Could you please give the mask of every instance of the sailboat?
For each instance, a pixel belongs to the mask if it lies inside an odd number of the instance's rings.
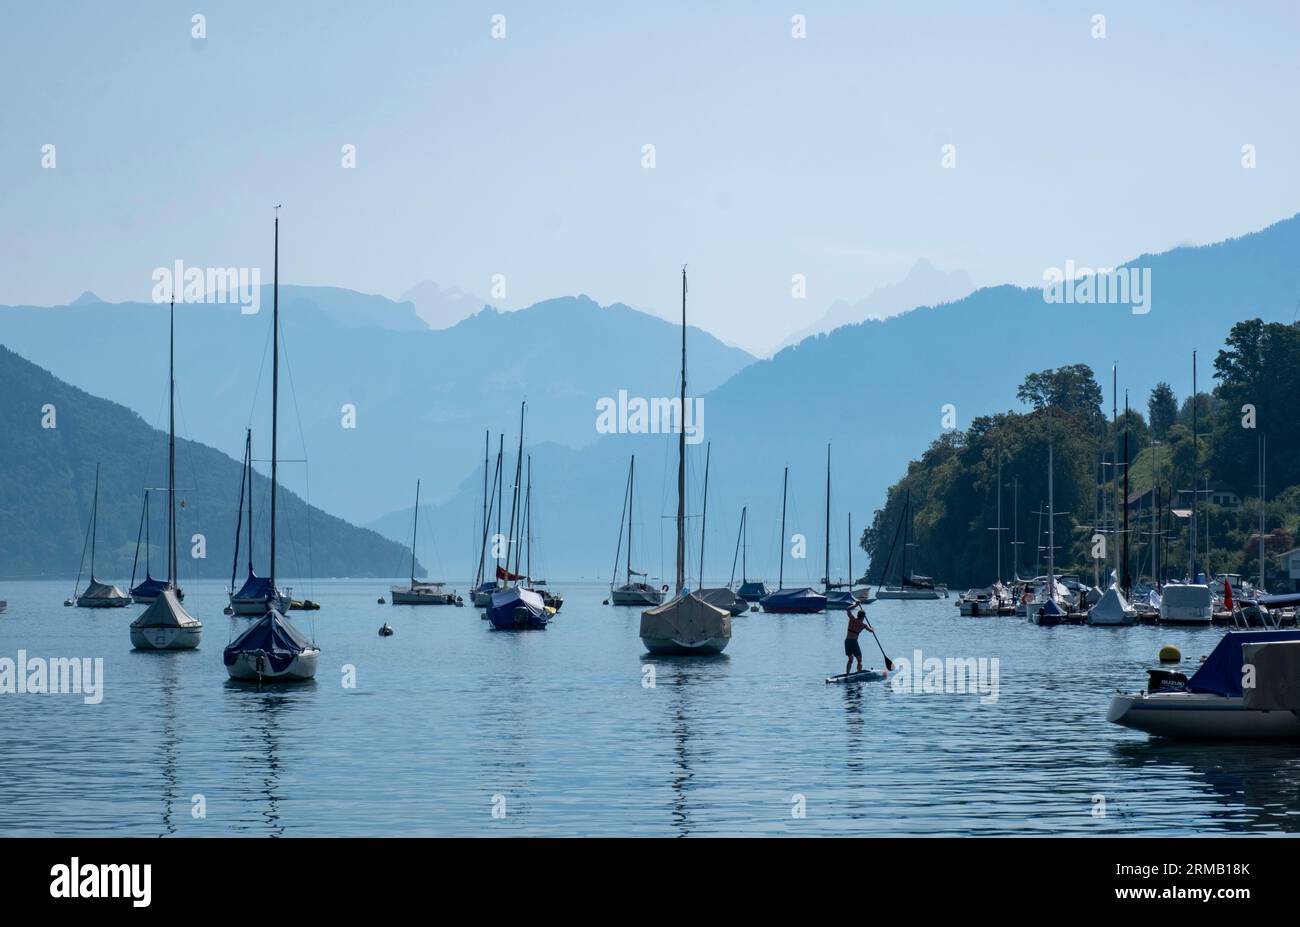
[[[611,581],[610,600],[614,605],[627,606],[657,605],[663,602],[666,589],[658,589],[646,583],[647,573],[632,569],[632,524],[633,520],[635,473],[635,455],[631,456],[624,500],[624,513],[627,530],[627,546],[625,580],[623,584],[616,586],[619,556],[622,545],[622,531],[624,519],[620,520],[619,546],[616,550],[614,577]]]
[[[241,519],[243,511],[243,493],[247,490],[247,575],[244,583],[238,590],[234,590],[234,579],[239,557],[240,531],[237,524],[235,552],[230,597],[230,610],[232,614],[249,617],[262,617],[273,607],[282,612],[289,610],[291,602],[290,591],[277,589],[269,578],[256,576],[253,565],[253,472],[252,471],[251,428],[246,431],[246,444],[244,462],[244,474],[241,480]]]
[[[733,616],[745,613],[748,609],[748,602],[736,594],[732,588],[732,581],[723,587],[704,588],[704,557],[706,545],[707,505],[711,449],[711,441],[706,447],[706,465],[705,469],[701,523],[701,536],[699,562],[699,586],[696,594],[703,600],[716,607],[727,611]],[[733,559],[733,581],[734,579],[734,557]]]
[[[277,493],[278,487],[278,383],[279,354],[278,271],[278,205],[275,226],[273,308],[272,438],[270,504],[270,550],[268,586],[272,593],[266,601],[267,609],[260,619],[249,626],[224,649],[223,662],[231,679],[250,681],[295,681],[313,679],[316,672],[320,650],[283,615],[275,594]]]
[[[823,583],[827,602],[826,606],[827,610],[849,610],[857,607],[859,603],[851,588],[844,588],[844,584],[833,584],[830,579],[829,569],[830,559],[830,505],[831,483],[831,446],[828,442],[827,451],[827,479],[825,504],[825,550]],[[850,526],[850,560],[848,574],[850,581],[852,577],[851,558],[851,523]]]
[[[1162,590],[1158,619],[1160,623],[1196,626],[1208,626],[1212,624],[1213,610],[1212,594],[1208,584],[1202,583],[1196,554],[1198,543],[1197,505],[1199,469],[1199,450],[1197,432],[1197,388],[1196,351],[1193,355],[1193,390],[1192,394],[1193,434],[1193,455],[1194,467],[1189,529],[1189,574],[1187,583],[1168,582]]]
[[[1054,458],[1053,443],[1049,434],[1048,447],[1048,529],[1047,560],[1048,568],[1047,581],[1040,592],[1041,602],[1036,601],[1028,610],[1028,617],[1032,623],[1042,626],[1059,625],[1065,621],[1065,613],[1058,603],[1063,588],[1057,581],[1054,565],[1054,523],[1055,519],[1054,502]]]
[[[682,335],[678,451],[675,580],[674,597],[667,602],[642,612],[639,633],[643,645],[651,653],[669,655],[708,655],[721,653],[730,642],[732,617],[727,611],[713,606],[686,588],[685,561],[685,501],[686,489],[685,470],[686,448],[686,304],[687,286],[686,267],[682,268]]]
[[[190,615],[181,604],[177,581],[175,480],[174,337],[174,301],[170,309],[169,358],[169,436],[168,459],[168,563],[166,585],[157,594],[152,603],[130,626],[130,638],[134,648],[142,650],[180,650],[196,648],[201,641],[203,623]]]
[[[912,600],[933,600],[947,597],[947,587],[941,584],[936,585],[931,578],[909,573],[907,569],[907,551],[911,545],[908,541],[911,525],[910,488],[907,493],[901,522],[904,534],[898,585],[880,587],[877,592],[877,599]]]
[[[1098,602],[1087,611],[1087,624],[1097,626],[1123,626],[1135,624],[1137,620],[1137,611],[1130,603],[1128,597],[1131,593],[1131,580],[1129,572],[1129,455],[1128,404],[1126,391],[1126,423],[1123,438],[1123,501],[1122,506],[1123,528],[1121,550],[1121,571],[1117,577],[1113,575],[1111,583]]]
[[[547,608],[543,596],[524,584],[525,576],[521,571],[520,560],[523,546],[515,543],[516,516],[520,513],[520,492],[522,479],[525,403],[521,404],[519,446],[512,499],[512,508],[506,552],[507,569],[497,566],[498,577],[505,576],[515,584],[493,592],[485,616],[497,630],[544,630],[556,610]],[[509,554],[513,549],[515,557],[514,569],[510,570]],[[520,519],[521,533],[524,528]]]
[[[95,559],[97,535],[97,523],[99,480],[99,466],[97,462],[90,532],[91,564],[89,584],[84,592],[78,595],[76,591],[80,578],[79,573],[73,596],[77,607],[88,608],[100,608],[123,607],[131,602],[131,598],[114,585],[100,582],[95,578]]]
[[[503,448],[504,434],[499,436],[499,445],[491,491],[484,496],[489,500],[485,513],[482,531],[480,562],[471,596],[473,607],[486,608],[491,602],[491,595],[500,589],[504,588],[499,556],[494,555],[494,574],[492,579],[488,580],[485,573],[487,544],[492,514],[495,510],[497,518],[496,536],[501,538]],[[485,456],[485,486],[487,461]]]
[[[418,581],[415,576],[415,552],[418,527],[420,481],[417,480],[411,551],[411,577],[409,586],[395,586],[391,588],[391,605],[449,605],[456,604],[457,598],[455,591],[446,591],[444,582]]]
[[[149,526],[150,519],[149,504],[150,491],[145,488],[140,528],[138,531],[136,553],[133,563],[132,579],[129,588],[133,603],[150,605],[167,586],[165,581],[153,578],[151,574]],[[146,555],[146,576],[139,584],[135,584],[135,570],[142,536]],[[178,599],[183,601],[185,593],[178,587],[174,590]]]
[[[531,556],[533,549],[533,506],[532,497],[531,454],[528,458],[524,513],[525,566],[524,579],[525,587],[541,596],[544,604],[552,616],[562,608],[564,600],[562,594],[551,590],[545,578],[537,577],[532,574]]]
[[[742,578],[737,594],[748,603],[756,605],[770,593],[763,581],[759,580],[750,581],[747,577],[747,506],[742,508],[742,515],[740,531],[741,537],[741,556]]]
[[[783,482],[783,498],[781,528],[781,540],[778,588],[763,599],[761,604],[764,611],[769,613],[800,614],[818,613],[826,610],[826,596],[809,587],[785,589],[784,584],[784,556],[786,541],[786,515],[788,492],[788,466],[784,469]]]

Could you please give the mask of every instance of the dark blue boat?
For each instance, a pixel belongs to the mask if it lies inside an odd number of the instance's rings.
[[[486,616],[497,630],[522,630],[545,629],[550,619],[550,615],[540,594],[520,586],[516,586],[492,593],[491,602],[486,609]]]
[[[761,606],[765,612],[773,613],[806,614],[821,612],[827,610],[827,596],[811,588],[800,589],[783,589],[772,593],[762,600]]]

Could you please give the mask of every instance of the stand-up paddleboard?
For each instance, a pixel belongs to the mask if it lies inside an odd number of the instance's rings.
[[[852,683],[874,681],[882,680],[887,678],[887,673],[883,671],[872,669],[857,672],[837,675],[826,677],[825,683]]]

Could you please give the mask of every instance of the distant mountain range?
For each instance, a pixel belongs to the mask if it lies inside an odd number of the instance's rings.
[[[430,329],[439,330],[449,328],[488,305],[486,301],[455,286],[443,289],[434,281],[425,279],[402,295],[401,301],[412,303],[419,318],[423,320]]]
[[[0,404],[0,572],[0,577],[71,577],[76,575],[91,514],[96,464],[101,464],[97,567],[98,578],[125,586],[131,575],[144,487],[167,487],[167,434],[156,430],[129,409],[81,391],[0,346],[0,380],[5,401]],[[231,577],[242,463],[199,443],[177,440],[178,559],[183,583],[186,577]],[[282,489],[279,500],[278,566],[281,577],[394,576],[409,570],[408,548],[307,505],[298,495]],[[265,576],[269,547],[269,479],[254,474],[254,566]],[[153,576],[165,578],[165,522],[166,491],[153,494],[150,518]],[[130,363],[157,368],[166,376],[166,354],[151,353]],[[206,557],[193,558],[193,535],[203,534]],[[240,581],[245,571],[246,549],[241,555]],[[143,549],[136,580],[144,576]]]
[[[782,346],[791,346],[811,336],[832,331],[837,328],[870,320],[881,320],[921,306],[935,306],[955,301],[971,293],[974,287],[967,273],[961,270],[946,272],[938,270],[927,260],[923,258],[916,261],[902,281],[877,288],[866,297],[853,303],[838,299],[821,318],[787,338]]]
[[[418,477],[430,502],[442,500],[481,460],[484,429],[516,435],[519,402],[529,400],[529,437],[578,448],[596,441],[596,400],[625,388],[631,395],[673,395],[676,374],[662,359],[671,357],[680,340],[679,327],[621,305],[601,306],[583,296],[551,300],[511,313],[486,308],[444,331],[429,331],[410,304],[332,288],[282,286],[280,296],[285,364],[282,369],[282,448],[290,459],[310,458],[311,501],[360,524],[410,504]],[[92,303],[78,306],[0,308],[0,342],[90,393],[120,402],[159,425],[165,385],[166,306]],[[264,287],[258,314],[242,314],[236,305],[205,304],[177,306],[177,380],[185,435],[233,454],[241,453],[245,428],[253,422],[256,455],[266,457],[263,435],[269,434],[271,292]],[[752,356],[693,329],[698,390],[708,391],[754,360]],[[303,464],[291,464],[285,479],[306,480]]]
[[[709,491],[707,576],[728,579],[741,507],[748,505],[750,574],[776,580],[783,466],[791,465],[788,534],[803,533],[808,541],[807,560],[786,560],[787,583],[814,581],[822,576],[826,444],[833,442],[832,575],[847,573],[847,514],[852,511],[855,536],[883,503],[885,490],[942,430],[945,407],[951,405],[960,429],[978,415],[1003,410],[1028,372],[1086,362],[1107,385],[1109,366],[1118,362],[1119,382],[1139,408],[1157,381],[1168,380],[1181,398],[1191,391],[1191,353],[1199,348],[1201,388],[1209,386],[1213,359],[1233,323],[1246,318],[1291,322],[1300,296],[1300,218],[1292,217],[1255,233],[1220,243],[1137,257],[1129,266],[1151,269],[1151,311],[1134,315],[1129,305],[1048,304],[1041,290],[1006,286],[982,289],[952,303],[838,328],[748,366],[705,395],[707,439],[713,442]],[[671,571],[671,513],[675,504],[671,436],[612,435],[577,453],[538,448],[533,459],[540,507],[539,532],[553,573],[609,576],[611,570],[628,455],[637,452],[641,568]],[[445,524],[472,524],[481,502],[481,475],[430,515]],[[692,532],[698,532],[704,448],[690,448]],[[670,348],[659,356],[669,376],[675,374],[676,358]],[[1026,512],[1040,504],[1038,499],[1021,499]],[[854,572],[861,570],[863,554],[855,549]],[[690,549],[693,564],[700,543],[693,539]]]
[[[941,430],[949,405],[960,429],[978,415],[1005,409],[1027,372],[1076,363],[1090,364],[1102,382],[1114,361],[1133,403],[1140,406],[1157,380],[1168,380],[1181,397],[1191,390],[1191,351],[1200,348],[1202,383],[1209,383],[1212,357],[1233,323],[1246,317],[1291,322],[1300,294],[1300,219],[1294,217],[1239,239],[1138,257],[1127,265],[1151,272],[1150,312],[1135,315],[1129,305],[1045,302],[1043,290],[1004,286],[981,289],[957,300],[819,333],[760,362],[696,329],[689,331],[689,393],[705,400],[704,436],[712,445],[706,573],[724,581],[730,571],[741,507],[749,505],[749,574],[777,579],[782,467],[791,466],[788,530],[806,535],[807,559],[786,561],[787,582],[811,583],[822,576],[826,444],[833,443],[832,575],[847,573],[848,511],[858,532],[882,503],[884,491]],[[681,329],[635,310],[574,296],[507,313],[485,309],[442,332],[387,330],[374,325],[347,326],[320,291],[282,288],[283,323],[296,399],[281,397],[292,435],[300,417],[312,455],[312,500],[407,544],[415,478],[424,477],[421,558],[447,579],[469,576],[478,553],[484,428],[504,435],[511,474],[520,398],[529,399],[527,439],[534,466],[537,548],[542,569],[556,576],[607,576],[612,569],[628,455],[638,454],[636,565],[661,575],[671,569],[674,442],[670,435],[595,433],[595,401],[626,388],[634,397],[675,395]],[[0,310],[0,340],[73,380],[140,409],[159,410],[163,368],[152,362],[166,346],[158,306],[130,305]],[[265,435],[267,318],[205,305],[178,313],[178,376],[188,432],[237,454],[251,407],[257,435]],[[691,532],[698,533],[705,445],[691,446]],[[356,403],[357,428],[341,428],[341,405]],[[383,299],[375,311],[415,313]]]

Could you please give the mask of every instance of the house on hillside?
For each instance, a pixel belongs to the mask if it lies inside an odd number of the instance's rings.
[[[1212,488],[1208,490],[1201,490],[1198,501],[1203,503],[1207,501],[1211,504],[1224,508],[1236,510],[1241,507],[1241,500],[1234,491]],[[1192,501],[1192,490],[1179,490],[1177,505],[1181,508],[1190,508]]]

